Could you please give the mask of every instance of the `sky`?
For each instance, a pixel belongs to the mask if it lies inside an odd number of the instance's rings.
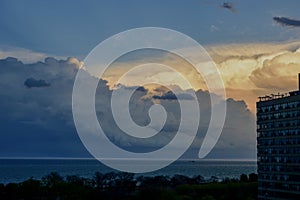
[[[300,28],[291,24],[278,23],[273,17],[284,17],[294,20],[300,20],[299,8],[300,4],[298,0],[247,1],[230,0],[231,10],[222,6],[226,1],[217,0],[161,1],[146,1],[140,0],[118,1],[46,1],[30,0],[26,1],[4,0],[0,2],[0,84],[1,108],[0,157],[86,157],[90,156],[83,146],[77,134],[72,117],[72,89],[77,70],[84,65],[82,61],[94,47],[110,36],[129,29],[143,27],[160,27],[172,29],[184,33],[204,46],[220,71],[226,90],[228,110],[224,129],[219,141],[207,158],[256,158],[255,105],[258,96],[280,92],[284,93],[297,89],[297,74],[300,70]],[[171,114],[168,123],[159,137],[145,142],[140,146],[137,141],[121,136],[117,136],[118,130],[107,110],[110,103],[101,99],[95,108],[100,114],[98,118],[106,128],[110,139],[122,147],[135,151],[146,151],[160,147],[169,141],[178,125],[178,110],[174,106],[174,99],[168,95],[168,90],[156,87],[139,91],[133,98],[136,108],[131,115],[142,125],[146,125],[149,119],[143,110],[158,101],[166,106]],[[188,67],[176,58],[162,54],[137,54],[125,59],[120,59],[105,75],[106,82],[101,80],[97,92],[100,98],[107,99],[111,94],[116,78],[131,66],[156,55],[155,60],[179,69],[194,83],[198,83]],[[208,94],[200,79],[199,85],[193,87],[201,102],[203,115],[197,137],[185,157],[194,158],[201,144],[209,116],[209,104],[206,100]],[[137,81],[131,80],[119,89],[136,85]],[[159,78],[165,79],[173,76],[169,74]],[[184,92],[184,87],[178,91]],[[171,80],[176,83],[177,78]]]
[[[149,26],[170,28],[185,33],[196,40],[203,45],[224,43],[275,42],[297,39],[298,31],[290,30],[283,30],[281,26],[276,25],[272,18],[278,16],[285,16],[295,18],[299,17],[297,10],[299,2],[296,0],[291,0],[283,2],[279,0],[269,1],[235,1],[233,2],[236,9],[235,13],[220,7],[226,1],[216,0],[192,0],[188,2],[167,0],[163,2],[157,1],[141,1],[137,0],[123,1],[58,1],[44,1],[30,0],[25,2],[13,1],[1,1],[0,6],[1,15],[0,22],[2,27],[0,43],[9,47],[18,47],[28,49],[35,52],[44,53],[48,55],[63,56],[72,56],[84,58],[88,52],[100,42],[112,35],[132,28]]]

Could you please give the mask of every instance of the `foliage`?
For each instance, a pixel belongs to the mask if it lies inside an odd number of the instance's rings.
[[[226,178],[221,181],[215,177],[206,180],[201,176],[188,177],[181,175],[175,175],[172,177],[164,176],[146,177],[142,176],[136,177],[134,174],[121,172],[121,173],[112,172],[105,174],[97,172],[92,179],[81,177],[74,175],[63,177],[56,172],[53,172],[39,180],[31,178],[20,183],[0,184],[0,199],[76,199],[152,199],[186,199],[184,200],[195,199],[205,200],[224,199],[256,199],[257,195],[257,174],[249,174],[249,176],[242,174],[239,180]]]

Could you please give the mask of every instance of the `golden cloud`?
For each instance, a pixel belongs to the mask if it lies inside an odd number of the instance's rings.
[[[227,94],[227,97],[245,101],[249,109],[255,113],[255,104],[257,97],[268,94],[281,92],[285,93],[289,91],[297,89],[297,75],[300,71],[300,42],[296,41],[281,43],[259,43],[237,44],[228,44],[208,46],[205,47],[208,52],[217,66],[223,79]],[[113,63],[111,67],[105,72],[104,77],[112,87],[117,83],[120,77],[133,67],[146,63],[159,63],[171,67],[182,74],[189,81],[195,91],[199,89],[207,90],[205,82],[199,73],[185,60],[175,55],[168,53],[164,53],[160,56],[152,57],[143,57],[130,61]],[[170,85],[177,85],[184,89],[188,89],[185,84],[181,83],[177,75],[172,72],[157,72],[155,79],[162,79]],[[131,76],[122,83],[128,86],[136,85],[137,82],[141,82],[138,76]],[[150,81],[155,77],[147,76],[147,81]],[[193,51],[193,49],[186,49],[186,51]]]
[[[257,96],[263,95],[271,93],[286,92],[297,89],[297,75],[300,71],[300,42],[289,42],[285,43],[252,44],[236,44],[213,46],[207,48],[214,61],[216,62],[223,78],[227,93],[227,96],[233,98],[240,100],[245,100],[249,108],[253,111],[255,111],[255,103],[257,99]]]

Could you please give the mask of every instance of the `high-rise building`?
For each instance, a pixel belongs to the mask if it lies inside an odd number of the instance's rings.
[[[299,90],[290,92],[286,94],[273,94],[269,96],[259,97],[259,101],[257,103],[257,128],[258,176],[258,199],[286,199],[300,199],[300,73],[299,76]]]

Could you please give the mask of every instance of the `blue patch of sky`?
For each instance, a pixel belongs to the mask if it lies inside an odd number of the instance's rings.
[[[215,44],[237,43],[252,42],[270,42],[277,41],[294,40],[299,38],[298,32],[291,29],[287,30],[274,22],[272,17],[277,16],[286,16],[296,18],[300,18],[299,10],[300,2],[296,0],[282,1],[278,0],[270,1],[262,1],[258,0],[252,1],[231,1],[238,11],[234,13],[229,10],[220,7],[224,1],[216,0],[209,1],[205,0],[175,1],[168,0],[162,1],[155,0],[151,1],[138,0],[122,1],[113,0],[109,1],[46,1],[30,0],[24,1],[8,0],[0,1],[0,45],[5,45],[26,48],[34,51],[61,56],[70,56],[83,57],[94,47],[100,42],[112,35],[128,29],[147,26],[155,26],[168,28],[183,32],[204,45]]]

